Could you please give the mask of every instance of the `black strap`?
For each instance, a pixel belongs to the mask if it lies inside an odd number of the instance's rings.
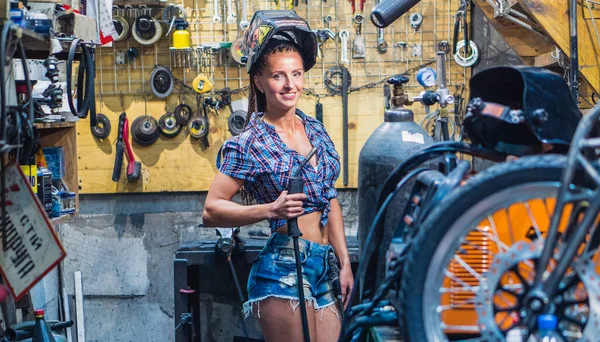
[[[89,107],[89,103],[93,90],[92,86],[93,82],[93,63],[91,53],[85,45],[83,44],[81,39],[74,39],[70,47],[67,60],[67,96],[69,108],[73,114],[81,118],[87,117]],[[72,97],[72,65],[75,57],[75,53],[78,46],[80,46],[82,53],[78,75],[77,108],[74,105]],[[81,89],[85,78],[85,87],[82,93]]]

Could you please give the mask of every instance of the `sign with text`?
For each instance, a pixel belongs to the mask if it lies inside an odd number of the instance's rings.
[[[0,270],[5,283],[10,289],[17,301],[26,293],[67,255],[57,236],[42,206],[32,190],[20,167],[13,163],[6,167],[5,208],[5,219],[0,228]]]

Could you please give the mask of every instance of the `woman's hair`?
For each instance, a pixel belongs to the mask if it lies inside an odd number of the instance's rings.
[[[248,108],[246,120],[246,126],[249,122],[252,114],[256,112],[265,112],[267,104],[265,94],[259,91],[254,81],[254,76],[260,75],[266,66],[268,57],[274,53],[287,52],[296,52],[301,56],[299,48],[292,42],[280,40],[275,40],[269,42],[264,51],[250,71],[250,81],[248,101]]]

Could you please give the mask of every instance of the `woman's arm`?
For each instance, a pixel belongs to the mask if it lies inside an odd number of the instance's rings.
[[[350,258],[347,247],[343,219],[339,202],[337,198],[330,199],[330,211],[328,217],[327,227],[329,242],[332,246],[340,263],[340,280],[342,293],[342,297],[344,302],[344,307],[348,304],[354,283],[350,262]]]
[[[302,201],[306,199],[306,194],[298,194],[288,195],[285,190],[275,202],[265,204],[247,205],[241,205],[231,201],[232,198],[244,183],[246,181],[232,177],[219,172],[211,184],[204,206],[202,218],[204,226],[209,226],[234,227],[252,224],[268,219],[287,219],[299,216],[303,212],[302,205]]]

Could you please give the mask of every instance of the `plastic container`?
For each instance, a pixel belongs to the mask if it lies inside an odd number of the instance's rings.
[[[540,315],[538,318],[538,332],[535,337],[534,342],[565,342],[561,334],[557,332],[557,320],[556,316],[552,315]]]
[[[44,314],[44,310],[34,310],[35,320],[35,324],[33,334],[32,342],[56,342],[56,341],[49,326],[45,320]]]
[[[527,337],[528,330],[517,326],[517,327],[514,328],[508,331],[508,332],[505,339],[506,342],[525,342]]]
[[[42,149],[48,168],[52,173],[52,180],[58,180],[62,179],[65,175],[65,167],[64,146],[59,146],[57,147],[47,147]]]

